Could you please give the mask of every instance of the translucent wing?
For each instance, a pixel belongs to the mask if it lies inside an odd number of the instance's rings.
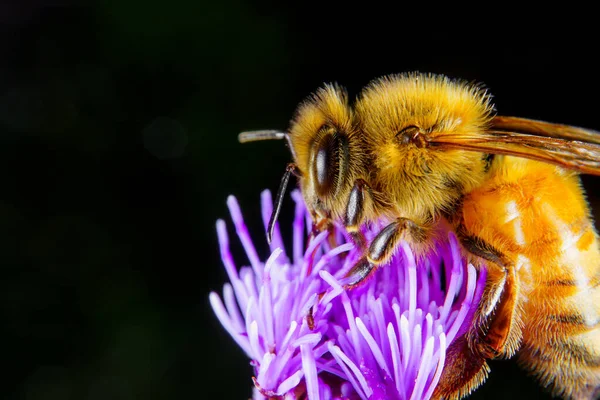
[[[452,135],[442,135],[429,139],[429,145],[433,147],[470,150],[487,153],[510,155],[533,159],[558,165],[584,173],[596,175],[600,175],[600,132],[577,127],[521,118],[497,116],[493,118],[490,129],[472,134]]]

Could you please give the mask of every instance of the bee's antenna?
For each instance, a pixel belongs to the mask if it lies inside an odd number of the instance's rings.
[[[294,158],[296,157],[294,149],[291,142],[290,134],[286,132],[275,130],[259,130],[255,131],[250,131],[242,132],[238,135],[238,139],[240,143],[244,143],[256,141],[269,140],[277,140],[286,139],[289,148],[291,153]]]
[[[280,213],[285,193],[289,181],[290,175],[296,170],[296,164],[290,163],[287,167],[285,172],[283,176],[278,190],[276,195],[274,207],[273,211],[270,218],[267,230],[267,240],[269,244],[271,243],[274,227]]]
[[[271,215],[267,229],[267,240],[269,244],[271,243],[274,227],[280,213],[284,196],[286,191],[290,176],[296,169],[296,164],[290,163],[287,167],[285,172],[281,180],[279,188],[276,195],[274,206],[275,206]],[[287,142],[293,157],[295,158],[295,154],[291,142],[290,135],[286,132],[275,130],[258,130],[256,131],[251,131],[243,132],[238,135],[238,139],[240,143],[244,143],[256,141],[269,140],[277,140],[286,139]]]
[[[259,130],[255,131],[251,131],[243,132],[238,135],[238,139],[240,143],[245,143],[254,141],[269,140],[280,140],[285,138],[289,135],[285,132],[274,130]]]

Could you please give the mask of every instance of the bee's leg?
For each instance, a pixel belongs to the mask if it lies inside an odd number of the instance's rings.
[[[363,233],[360,230],[360,224],[362,220],[364,212],[366,194],[369,189],[368,184],[362,179],[357,179],[352,189],[346,206],[343,223],[353,243],[361,250],[366,250],[366,240]],[[309,237],[309,241],[323,231],[328,229],[332,234],[335,228],[330,217],[324,217],[319,215],[312,209],[311,215],[314,222]],[[334,235],[330,235],[330,239],[335,240]]]
[[[311,231],[309,234],[309,238],[308,243],[315,237],[320,233],[326,230],[332,233],[334,230],[334,226],[331,219],[327,217],[313,216],[313,223]]]
[[[366,194],[370,188],[366,182],[362,179],[357,179],[350,193],[344,216],[344,225],[351,239],[356,246],[362,253],[366,253],[366,239],[360,229],[360,224],[362,220],[364,212]],[[330,218],[321,217],[312,209],[311,214],[314,222],[312,230],[309,236],[309,242],[313,238],[320,232],[326,229],[333,231],[334,228]],[[352,269],[347,276],[357,275],[359,281],[361,281],[367,276],[373,268],[373,265],[368,262],[363,262],[364,256]],[[312,330],[314,329],[314,320],[313,309],[311,308],[307,316],[308,327]],[[322,298],[325,292],[318,294],[318,299]],[[308,270],[312,272],[312,261]],[[330,239],[336,235],[330,234]]]
[[[510,355],[516,350],[520,337],[520,330],[517,322],[516,313],[519,284],[516,278],[516,270],[510,260],[497,250],[479,238],[468,235],[463,227],[459,226],[456,233],[464,248],[472,254],[488,261],[488,283],[483,299],[490,299],[479,306],[481,319],[475,322],[469,334],[457,338],[448,348],[443,372],[438,385],[433,395],[435,399],[456,399],[466,396],[486,379],[489,372],[489,367],[486,360],[503,355]],[[480,323],[487,323],[487,329],[481,334]]]
[[[414,222],[405,218],[399,218],[389,224],[378,233],[363,256],[347,274],[346,277],[353,278],[351,282],[345,284],[345,289],[351,289],[365,282],[368,277],[374,272],[377,266],[384,264],[389,260],[401,240],[408,237],[416,241],[424,241],[427,237],[428,226],[422,225],[418,225]]]
[[[519,289],[519,285],[514,264],[504,255],[487,243],[479,238],[467,235],[460,227],[457,231],[460,240],[465,249],[474,255],[489,261],[488,266],[496,266],[500,271],[488,271],[488,281],[483,298],[490,300],[485,304],[480,305],[481,315],[485,320],[487,327],[485,333],[475,340],[475,345],[482,356],[489,359],[504,356],[512,356],[517,349],[520,339],[520,329],[517,316],[517,308]]]
[[[366,240],[363,233],[360,230],[360,224],[362,221],[364,213],[365,201],[365,197],[368,187],[367,183],[362,179],[357,179],[354,184],[353,188],[350,193],[344,216],[344,225],[352,240],[356,246],[364,252],[366,249]]]
[[[485,358],[478,352],[474,352],[469,344],[468,339],[466,335],[462,335],[454,340],[447,350],[443,371],[432,397],[434,399],[457,399],[465,397],[484,382],[490,370]]]

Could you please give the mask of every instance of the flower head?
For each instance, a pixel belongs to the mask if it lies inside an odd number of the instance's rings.
[[[388,264],[382,267],[361,287],[346,292],[343,287],[344,276],[360,256],[359,250],[346,240],[343,228],[336,229],[335,240],[340,245],[332,246],[327,232],[322,232],[305,245],[305,229],[310,232],[311,222],[300,194],[297,190],[292,195],[296,203],[291,258],[285,253],[280,229],[276,226],[271,244],[271,254],[264,263],[258,255],[243,220],[237,201],[231,196],[228,203],[234,225],[251,265],[237,269],[230,251],[225,221],[219,220],[217,226],[222,258],[231,283],[225,284],[222,299],[214,292],[210,294],[211,305],[223,326],[252,361],[254,368],[254,398],[296,398],[306,396],[310,399],[352,398],[429,399],[440,377],[447,347],[470,326],[485,283],[485,269],[480,273],[461,259],[455,237],[451,233],[447,241],[441,241],[433,252],[418,260],[404,242]],[[271,194],[266,190],[262,195],[262,215],[266,227],[272,209]],[[381,228],[380,223],[365,227],[365,235],[371,239]]]

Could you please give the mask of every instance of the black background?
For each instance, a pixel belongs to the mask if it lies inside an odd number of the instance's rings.
[[[208,303],[209,290],[220,291],[226,278],[219,258],[214,225],[216,219],[228,216],[225,201],[229,193],[238,196],[256,241],[262,240],[258,201],[262,188],[275,189],[290,157],[281,141],[238,145],[238,131],[265,128],[285,129],[297,103],[324,82],[338,81],[354,95],[373,78],[386,74],[415,70],[435,72],[485,83],[494,95],[499,113],[598,128],[598,21],[587,21],[588,10],[538,9],[532,14],[499,3],[439,8],[433,4],[362,5],[255,1],[229,0],[211,3],[177,0],[165,2],[120,0],[84,4],[66,0],[2,3],[0,11],[0,269],[0,361],[4,364],[0,397],[11,399],[95,399],[248,398],[251,370],[245,357],[217,322]],[[511,362],[494,362],[489,380],[471,399],[549,398]],[[593,206],[598,201],[598,178],[583,177]],[[290,226],[290,200],[282,216],[283,227]]]

